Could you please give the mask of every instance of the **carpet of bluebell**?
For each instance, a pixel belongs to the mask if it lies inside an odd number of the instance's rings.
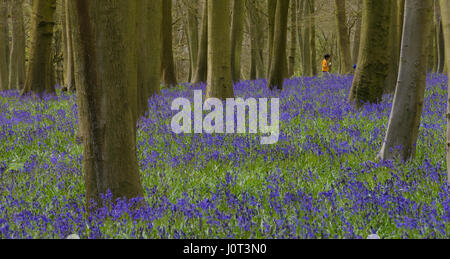
[[[398,161],[377,161],[376,157],[384,137],[392,103],[392,96],[385,96],[380,104],[368,104],[358,111],[346,102],[352,80],[352,76],[332,76],[328,78],[296,78],[286,81],[283,92],[269,92],[265,80],[240,82],[234,86],[237,97],[279,97],[281,101],[280,111],[281,125],[280,141],[275,145],[261,145],[257,135],[177,135],[171,132],[170,121],[175,112],[170,110],[172,100],[178,97],[193,98],[193,89],[205,89],[204,85],[193,87],[184,84],[172,90],[166,90],[149,101],[149,114],[139,122],[137,144],[141,178],[145,193],[145,205],[136,210],[129,209],[137,200],[112,202],[108,195],[104,197],[108,205],[96,213],[88,214],[85,209],[85,189],[81,163],[83,147],[76,142],[77,120],[76,96],[58,90],[57,95],[46,96],[41,100],[20,97],[16,91],[0,92],[0,239],[19,238],[64,238],[71,234],[77,234],[82,238],[240,238],[365,238],[374,233],[383,238],[450,238],[450,189],[447,183],[445,155],[445,122],[448,77],[441,75],[429,74],[425,105],[415,159],[405,163]]]

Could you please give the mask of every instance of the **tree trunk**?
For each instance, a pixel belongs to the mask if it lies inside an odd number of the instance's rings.
[[[398,83],[386,136],[379,157],[384,160],[390,160],[398,157],[404,160],[408,160],[415,157],[416,145],[424,102],[427,73],[427,50],[429,46],[429,38],[432,25],[432,2],[420,0],[406,0],[405,26],[401,54],[401,63]]]
[[[304,9],[305,3],[304,5],[305,0],[294,0],[297,1],[297,37],[299,53],[300,63],[299,65],[302,71],[303,76],[304,74],[304,63],[305,65],[304,59],[305,55],[304,50],[305,46],[304,41],[303,29],[304,23],[303,24],[304,13]]]
[[[193,75],[192,83],[196,84],[208,81],[207,80],[207,64],[208,56],[207,58],[208,52],[208,0],[204,0],[203,8],[202,23],[198,53],[197,62],[194,72],[194,77]]]
[[[310,30],[311,36],[310,36],[311,56],[311,64],[312,76],[314,76],[318,74],[317,64],[316,43],[316,39],[315,18],[315,0],[308,0],[309,4],[310,14]]]
[[[304,0],[304,23],[303,38],[302,36],[303,42],[303,67],[302,66],[303,76],[309,77],[313,76],[312,63],[311,56],[312,58],[311,51],[312,47],[310,43],[311,41],[311,17],[312,15],[310,11],[309,4],[309,0]]]
[[[289,7],[289,0],[278,0],[277,3],[276,14],[275,27],[272,58],[270,74],[268,83],[268,87],[272,90],[275,88],[282,89],[283,85],[286,68],[286,62],[287,32],[288,15]]]
[[[244,0],[233,0],[232,28],[231,29],[231,62],[232,80],[237,83],[241,78],[241,59],[242,47],[244,35],[244,21],[245,9]]]
[[[391,13],[390,22],[391,22],[389,27],[390,33],[389,40],[390,38],[390,44],[389,48],[390,52],[389,56],[390,58],[389,67],[389,71],[387,75],[385,86],[385,93],[391,94],[395,92],[399,70],[400,55],[402,35],[399,34],[398,20],[397,16],[399,11],[398,12],[398,8],[397,1],[391,1]]]
[[[446,64],[450,63],[450,3],[446,0],[440,0],[440,6],[442,19],[443,31],[445,46]],[[446,131],[447,139],[446,151],[447,169],[448,175],[447,182],[450,183],[450,84],[448,90],[447,114],[447,133]]]
[[[197,16],[198,12],[198,6],[200,2],[199,0],[194,1],[190,0],[185,2],[185,6],[187,10],[187,17],[186,21],[187,27],[187,31],[189,51],[190,61],[190,81],[193,79],[197,62],[199,46],[198,20]]]
[[[445,56],[444,37],[442,19],[442,15],[438,15],[437,19],[437,56],[438,64],[437,71],[438,73],[442,73],[444,72],[445,60]],[[441,13],[439,10],[437,14]]]
[[[389,71],[389,41],[390,7],[391,9],[390,0],[364,0],[360,53],[359,55],[357,68],[349,98],[349,101],[353,103],[358,107],[365,103],[376,103],[381,101],[385,87],[386,78]]]
[[[350,42],[347,24],[346,11],[346,6],[345,1],[339,0],[335,0],[336,14],[336,22],[338,30],[338,46],[340,55],[341,65],[341,71],[340,69],[341,74],[349,74],[353,72],[353,67],[351,61]]]
[[[9,56],[9,45],[8,24],[8,19],[7,21],[8,13],[8,0],[0,0],[0,90],[9,90],[9,66],[8,62]]]
[[[360,46],[361,32],[361,7],[362,0],[358,0],[358,15],[356,23],[356,27],[353,41],[352,56],[352,62],[353,64],[357,64],[358,60],[359,50]]]
[[[148,9],[148,13],[149,25],[146,32],[149,36],[147,44],[149,48],[149,60],[146,62],[149,62],[148,72],[149,76],[149,85],[145,86],[148,88],[148,98],[160,93],[161,87],[160,73],[161,69],[161,54],[162,48],[161,31],[163,19],[163,14],[162,5],[164,0],[151,0]]]
[[[269,32],[268,48],[268,52],[269,56],[268,55],[267,73],[267,77],[269,77],[270,76],[271,66],[273,51],[274,35],[275,27],[275,18],[276,14],[277,2],[279,0],[268,0],[267,10],[268,14],[268,24],[269,28],[268,32]]]
[[[73,19],[71,16],[70,9],[73,8],[71,0],[64,0],[65,14],[64,34],[65,52],[64,50],[65,56],[65,63],[64,61],[65,66],[64,70],[65,72],[64,81],[65,88],[69,91],[74,92],[76,89],[75,84],[74,67],[73,44],[73,25],[72,27]]]
[[[10,88],[11,89],[15,88],[22,91],[25,81],[25,33],[24,29],[23,8],[23,0],[13,0],[11,3],[12,37],[12,40],[10,58],[9,80]]]
[[[56,0],[35,0],[33,3],[33,13],[31,27],[31,45],[29,59],[27,76],[23,90],[23,94],[31,93],[32,92],[41,96],[44,92],[51,93],[55,91],[54,87],[55,80],[53,71],[52,54],[53,31],[55,23]]]
[[[296,57],[297,45],[297,0],[291,0],[291,18],[290,39],[291,37],[290,46],[289,60],[288,67],[288,77],[290,78],[294,76],[295,70]]]
[[[230,0],[223,0],[217,1],[213,0],[208,2],[208,69],[207,92],[207,98],[217,98],[223,100],[227,98],[234,98],[234,92],[231,71],[231,55],[230,22]]]
[[[90,212],[93,207],[90,201],[95,201],[98,206],[103,204],[102,195],[111,192],[113,201],[119,198],[125,198],[129,199],[143,196],[143,190],[140,180],[136,151],[136,127],[134,120],[136,110],[137,76],[136,48],[137,44],[136,23],[137,5],[135,1],[116,1],[108,0],[100,1],[78,0],[73,2],[76,15],[76,26],[77,30],[76,43],[74,47],[76,57],[75,61],[79,116],[84,135],[83,171],[85,175],[86,185],[87,206]]]
[[[175,71],[175,67],[173,54],[172,33],[172,0],[163,0],[163,11],[162,34],[162,58],[161,63],[162,61],[161,76],[162,84],[167,87],[172,87],[177,85],[177,80]]]

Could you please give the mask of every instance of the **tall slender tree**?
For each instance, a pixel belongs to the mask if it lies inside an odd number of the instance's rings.
[[[154,0],[150,1],[144,0],[140,0],[138,9],[137,30],[140,40],[137,41],[139,51],[137,52],[138,68],[138,82],[137,95],[138,111],[137,116],[144,116],[148,108],[148,98],[158,93],[159,93],[160,87],[161,55],[161,42],[162,8],[162,0]]]
[[[291,4],[290,11],[290,47],[288,65],[288,76],[289,78],[293,76],[295,72],[296,59],[297,53],[297,0],[291,0],[290,3]]]
[[[316,44],[316,31],[315,12],[316,14],[315,0],[307,0],[309,9],[310,17],[310,24],[309,22],[310,30],[310,39],[309,44],[311,47],[311,62],[310,64],[313,76],[317,75],[318,71],[317,61]]]
[[[65,22],[63,26],[64,50],[64,84],[66,89],[70,91],[75,91],[74,63],[73,48],[73,35],[72,30],[73,30],[72,26],[73,20],[70,14],[70,10],[72,6],[71,0],[63,0],[64,4],[64,11],[65,15],[64,20]]]
[[[430,32],[432,27],[432,1],[414,0],[406,0],[405,13],[405,24],[401,52],[401,62],[397,88],[387,131],[386,137],[379,155],[381,159],[385,160],[399,157],[405,161],[415,156],[416,145],[424,102],[427,72],[427,64],[429,41]]]
[[[218,1],[214,0],[210,0],[208,3],[208,63],[207,98],[220,98],[218,99],[234,98],[234,92],[231,71],[231,55],[230,22],[230,0],[222,0]]]
[[[342,74],[348,74],[352,73],[353,69],[350,49],[350,42],[347,23],[346,10],[346,6],[345,1],[339,0],[335,0],[336,16],[336,22],[338,30],[338,45],[340,56],[341,64],[340,69]]]
[[[390,60],[385,85],[385,90],[384,88],[385,93],[394,93],[396,87],[399,69],[400,55],[401,43],[402,37],[398,24],[398,20],[397,16],[399,12],[398,7],[398,1],[391,1],[391,10],[389,30],[389,52],[390,50],[389,56]]]
[[[207,59],[208,51],[208,0],[204,0],[203,6],[202,19],[202,23],[200,35],[200,39],[198,52],[197,63],[194,70],[194,75],[192,79],[192,83],[199,83],[206,82],[207,78],[207,63],[208,57]]]
[[[271,89],[277,88],[282,90],[286,68],[287,62],[286,64],[287,31],[288,16],[289,6],[289,0],[278,0],[277,3],[276,11],[275,30],[274,35],[271,68],[269,76],[268,87]]]
[[[232,4],[233,6],[232,10],[231,44],[231,63],[232,79],[235,83],[241,79],[241,61],[242,47],[244,36],[244,27],[245,5],[245,0],[232,0]]]
[[[0,90],[7,90],[9,87],[9,75],[8,71],[9,47],[8,24],[7,18],[8,16],[8,0],[0,0]]]
[[[361,27],[362,19],[361,15],[362,7],[362,0],[357,0],[357,16],[355,24],[355,31],[353,40],[352,57],[352,62],[353,64],[357,64],[359,52],[360,43],[361,33]]]
[[[11,13],[12,35],[12,39],[10,55],[9,74],[9,89],[13,89],[15,88],[20,90],[23,88],[25,80],[25,33],[24,29],[23,8],[23,0],[11,0]]]
[[[269,56],[268,57],[267,71],[267,75],[268,77],[271,69],[271,66],[273,51],[274,36],[275,30],[275,21],[276,15],[277,1],[279,0],[268,0],[267,3],[268,23],[269,28],[268,32],[269,34],[268,39],[268,52]]]
[[[172,32],[172,0],[163,0],[163,10],[162,35],[162,56],[161,63],[162,61],[161,73],[161,77],[163,85],[170,87],[177,85],[177,80],[175,70],[175,66],[173,53]]]
[[[76,0],[74,4],[76,34],[74,47],[76,59],[75,60],[78,109],[84,140],[83,171],[85,175],[86,185],[87,206],[89,210],[93,209],[90,202],[94,201],[99,205],[103,204],[102,195],[110,191],[114,201],[118,198],[130,198],[142,197],[143,191],[139,174],[136,151],[136,126],[134,122],[136,109],[137,81],[138,75],[137,71],[136,50],[137,44],[136,25],[137,3],[133,1],[120,1],[106,0],[102,1]]]
[[[443,28],[441,11],[440,8],[439,4],[436,4],[436,10],[437,8],[436,15],[436,30],[437,50],[437,60],[438,64],[437,67],[437,71],[438,73],[442,73],[444,72],[445,60],[445,56],[444,37]]]
[[[261,26],[261,21],[262,19],[259,13],[258,4],[258,0],[250,0],[246,2],[247,16],[248,20],[250,35],[251,56],[250,73],[249,80],[254,80],[258,78],[262,78],[265,77],[264,56],[263,48],[264,42],[264,37],[260,36],[264,35],[263,26]]]
[[[446,60],[448,65],[450,62],[450,5],[449,1],[445,0],[440,0],[440,4],[442,19],[443,31],[445,46]],[[447,114],[447,131],[446,133],[447,137],[446,152],[447,168],[448,176],[447,180],[450,184],[450,86],[449,84],[448,91]]]
[[[353,103],[358,107],[367,102],[376,103],[382,99],[389,66],[389,32],[391,0],[364,0],[361,40],[360,51],[358,61],[358,65],[349,97],[349,101]]]
[[[31,44],[27,74],[23,94],[32,92],[40,95],[45,92],[50,93],[54,92],[55,81],[54,70],[52,60],[52,44],[54,32],[56,4],[56,0],[35,0],[33,3],[33,13],[31,25]]]
[[[188,42],[190,62],[190,69],[189,82],[193,79],[197,62],[199,46],[199,41],[198,18],[198,6],[200,2],[199,0],[191,1],[193,0],[184,0],[184,5],[187,10],[186,21],[185,21],[187,29]]]

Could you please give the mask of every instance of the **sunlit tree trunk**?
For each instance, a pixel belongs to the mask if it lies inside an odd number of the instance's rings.
[[[53,31],[55,23],[56,0],[35,0],[33,3],[33,13],[31,25],[31,44],[27,74],[23,94],[26,94],[32,92],[40,95],[45,92],[50,93],[54,92],[55,81],[54,70],[52,60],[52,51]]]
[[[287,36],[288,10],[289,12],[289,0],[278,0],[276,9],[275,30],[274,34],[273,49],[270,74],[269,75],[268,87],[271,89],[276,89],[274,88],[282,89],[283,85],[286,68],[287,63],[285,62],[286,58]]]
[[[359,106],[367,102],[374,103],[381,101],[385,87],[386,80],[389,69],[389,33],[391,0],[364,0],[360,52],[358,60],[358,64],[350,94],[349,101]]]
[[[76,16],[75,20],[76,28],[75,60],[78,109],[84,140],[83,170],[85,177],[87,202],[94,201],[100,206],[103,201],[100,195],[111,192],[113,200],[120,198],[125,198],[129,199],[144,196],[139,174],[136,151],[136,125],[134,124],[136,108],[137,76],[136,48],[137,44],[136,25],[137,6],[135,1],[120,1],[104,0],[100,1],[84,0],[77,0],[73,2]],[[90,202],[87,207],[92,210]]]
[[[427,73],[427,51],[432,24],[432,1],[414,0],[406,0],[404,36],[402,42],[400,72],[393,105],[386,136],[384,143],[379,155],[381,159],[385,160],[397,158],[408,160],[415,156],[416,149],[416,145],[424,102]]]
[[[230,0],[222,0],[218,1],[214,0],[210,0],[208,3],[208,65],[207,98],[218,98],[223,100],[227,98],[234,98],[234,92],[231,71],[231,50],[230,27]]]

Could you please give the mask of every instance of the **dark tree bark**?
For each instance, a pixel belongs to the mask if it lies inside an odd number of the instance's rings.
[[[349,101],[357,106],[360,106],[365,103],[376,103],[381,101],[385,87],[386,80],[389,69],[389,33],[391,0],[364,0],[363,16],[360,51],[358,60],[358,64],[352,87],[350,94]]]
[[[274,88],[282,89],[283,85],[287,62],[286,64],[287,31],[288,16],[289,6],[289,0],[278,0],[277,3],[276,14],[275,29],[273,45],[273,49],[270,74],[269,76],[268,87],[273,90]]]
[[[27,76],[22,94],[32,93],[42,95],[44,92],[49,93],[53,93],[55,90],[55,81],[52,52],[53,31],[55,23],[56,0],[37,0],[33,2],[33,12],[31,28],[31,44]]]
[[[9,70],[8,72],[9,66],[8,62],[9,56],[9,44],[8,27],[8,23],[7,19],[8,15],[8,0],[0,0],[0,90],[8,90],[9,86]]]
[[[136,151],[136,127],[134,123],[136,111],[137,76],[136,48],[137,44],[136,23],[137,5],[135,1],[121,1],[105,0],[101,1],[77,0],[73,2],[74,7],[76,31],[74,48],[76,57],[75,61],[77,90],[78,96],[77,100],[80,119],[84,140],[83,171],[85,175],[86,186],[87,206],[90,212],[93,208],[90,202],[95,201],[98,206],[104,204],[101,195],[110,192],[114,201],[119,198],[125,198],[129,199],[143,196],[143,190],[140,180]]]
[[[227,98],[234,98],[234,92],[231,71],[231,50],[230,27],[230,0],[223,0],[219,1],[211,0],[208,3],[208,69],[207,92],[207,98],[216,98],[224,100]]]
[[[167,87],[172,87],[177,85],[177,80],[175,71],[175,67],[173,54],[172,33],[172,0],[163,0],[163,10],[162,35],[162,56],[161,60],[162,64],[161,71],[161,76],[162,84]]]
[[[231,63],[232,79],[235,83],[241,79],[241,59],[242,47],[244,35],[244,19],[245,9],[244,0],[233,0],[232,28],[231,29]]]
[[[208,57],[207,59],[208,39],[208,0],[204,0],[202,20],[202,26],[200,35],[200,39],[198,53],[197,63],[194,71],[194,75],[192,81],[192,83],[196,84],[208,81],[207,80],[207,63]]]

